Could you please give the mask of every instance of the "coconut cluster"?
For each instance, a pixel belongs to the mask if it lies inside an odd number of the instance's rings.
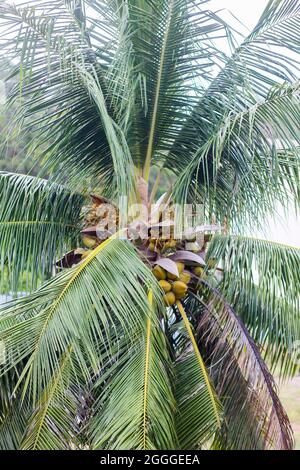
[[[152,211],[149,220],[130,220],[126,228],[130,240],[136,247],[144,262],[152,267],[153,274],[157,279],[161,289],[164,301],[167,306],[172,306],[178,301],[185,298],[189,290],[196,292],[202,284],[200,278],[204,279],[209,271],[215,267],[216,260],[211,259],[204,261],[206,251],[212,235],[211,231],[215,230],[216,226],[205,226],[197,227],[184,234],[179,240],[175,238],[175,225],[174,212],[168,211],[168,218],[163,218],[163,211],[160,206],[164,204],[161,202],[158,208],[158,222],[155,222]],[[91,194],[91,203],[83,207],[81,217],[82,225],[80,246],[67,253],[55,264],[59,269],[71,267],[83,261],[99,245],[103,242],[102,231],[108,237],[113,233],[112,228],[118,226],[120,216],[118,208],[105,198]],[[203,233],[203,237],[196,237],[199,231]],[[138,236],[131,237],[132,232],[136,232]]]
[[[204,273],[204,267],[198,266],[193,268],[189,267],[191,270],[182,262],[175,262],[178,270],[179,276],[177,276],[158,265],[158,264],[153,267],[152,271],[158,282],[164,294],[163,298],[166,305],[171,306],[175,304],[177,300],[183,299],[186,295],[193,275],[199,277],[201,277]]]

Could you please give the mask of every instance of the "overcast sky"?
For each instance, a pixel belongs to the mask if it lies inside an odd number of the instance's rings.
[[[211,0],[210,4],[212,10],[221,10],[225,11],[232,12],[234,16],[238,18],[239,21],[245,25],[246,29],[251,30],[255,25],[259,17],[267,4],[267,0],[250,0],[246,1],[236,0]],[[227,20],[229,17],[228,13]]]
[[[246,34],[254,27],[262,12],[267,4],[267,0],[250,0],[246,1],[236,0],[211,0],[209,4],[210,8],[215,11],[220,9],[220,15],[244,34]],[[267,235],[269,239],[291,245],[298,246],[300,247],[300,216],[297,221],[294,213],[292,209],[287,212],[289,212],[287,216],[284,215],[282,210],[279,206],[278,210],[280,217],[275,220],[269,220],[270,228]],[[18,0],[14,3],[24,3],[24,0]],[[238,18],[239,22],[233,19],[234,17]]]

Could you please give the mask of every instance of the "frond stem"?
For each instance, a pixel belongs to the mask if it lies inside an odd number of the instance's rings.
[[[146,340],[145,363],[144,383],[143,404],[143,450],[147,449],[146,443],[147,445],[147,400],[149,385],[149,377],[150,355],[150,349],[151,327],[151,319],[149,318],[147,319],[146,336]],[[153,298],[153,294],[151,289],[148,294],[149,309],[152,310]]]
[[[152,154],[153,152],[153,146],[155,134],[155,130],[157,118],[158,106],[163,70],[164,63],[167,43],[169,34],[172,12],[174,4],[174,0],[170,0],[169,9],[166,28],[163,41],[159,67],[158,74],[153,111],[151,125],[147,150],[143,173],[144,179],[148,182],[150,171]]]
[[[217,423],[219,428],[221,427],[220,419],[212,386],[210,382],[210,379],[207,373],[205,365],[202,358],[195,338],[189,321],[185,311],[181,302],[178,300],[176,304],[181,315],[186,329],[189,336],[198,362],[204,377],[205,382],[209,393],[214,410],[216,418]]]

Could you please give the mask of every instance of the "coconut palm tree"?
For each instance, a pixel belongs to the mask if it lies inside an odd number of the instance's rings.
[[[0,247],[2,292],[10,292],[15,298],[2,306],[0,318],[1,371],[0,404],[0,448],[5,449],[200,449],[292,449],[293,437],[289,420],[279,400],[272,374],[276,367],[284,378],[299,372],[295,345],[300,337],[299,296],[300,274],[300,249],[251,237],[249,229],[265,227],[267,214],[275,214],[279,205],[299,204],[299,137],[300,133],[299,62],[300,1],[296,0],[270,0],[252,33],[236,46],[235,34],[205,0],[29,0],[16,7],[12,2],[1,2],[0,10],[2,54],[15,65],[19,81],[7,103],[19,107],[16,123],[22,131],[34,127],[34,136],[29,152],[44,170],[37,176],[0,172]],[[203,221],[178,238],[174,232],[178,220],[173,204],[201,206]],[[147,218],[131,214],[126,222],[119,201],[127,198],[130,204],[141,203],[152,210]],[[110,222],[106,212],[108,201],[116,210],[117,231],[104,239],[97,228]],[[228,55],[220,50],[220,41],[228,41]],[[162,195],[161,177],[171,183]]]

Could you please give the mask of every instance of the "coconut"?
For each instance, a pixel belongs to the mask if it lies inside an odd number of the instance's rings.
[[[149,247],[148,247],[151,252],[154,252],[156,247],[156,243],[154,242],[150,242]]]
[[[189,283],[191,279],[191,275],[190,272],[186,271],[184,271],[180,274],[179,279],[179,280],[185,283],[186,284],[188,284]]]
[[[87,248],[91,248],[95,247],[95,246],[97,242],[95,238],[85,235],[82,238],[83,245],[87,247]]]
[[[161,287],[166,293],[171,291],[172,287],[172,285],[168,282],[165,280],[161,280],[160,279],[159,284]]]
[[[163,298],[166,305],[170,306],[174,304],[175,304],[176,300],[175,294],[171,291],[165,294]]]
[[[194,253],[198,253],[201,249],[201,247],[197,241],[195,242],[189,242],[186,247],[188,251],[190,251]]]
[[[152,270],[153,273],[155,277],[159,280],[165,280],[167,275],[165,270],[161,267],[158,265],[156,265]]]
[[[170,280],[174,281],[179,279],[178,276],[175,275],[169,272],[167,272],[167,278]]]
[[[178,271],[180,275],[183,271],[185,267],[184,263],[180,262],[176,262],[176,263],[178,270]]]
[[[201,277],[203,275],[204,269],[202,266],[198,266],[194,268],[193,271],[196,276]]]
[[[180,299],[184,297],[185,296],[188,289],[188,285],[181,281],[176,281],[173,283],[172,290],[175,293],[176,299]]]
[[[164,244],[164,245],[163,249],[165,250],[172,249],[176,248],[176,244],[177,244],[176,240],[172,239],[168,241]]]

